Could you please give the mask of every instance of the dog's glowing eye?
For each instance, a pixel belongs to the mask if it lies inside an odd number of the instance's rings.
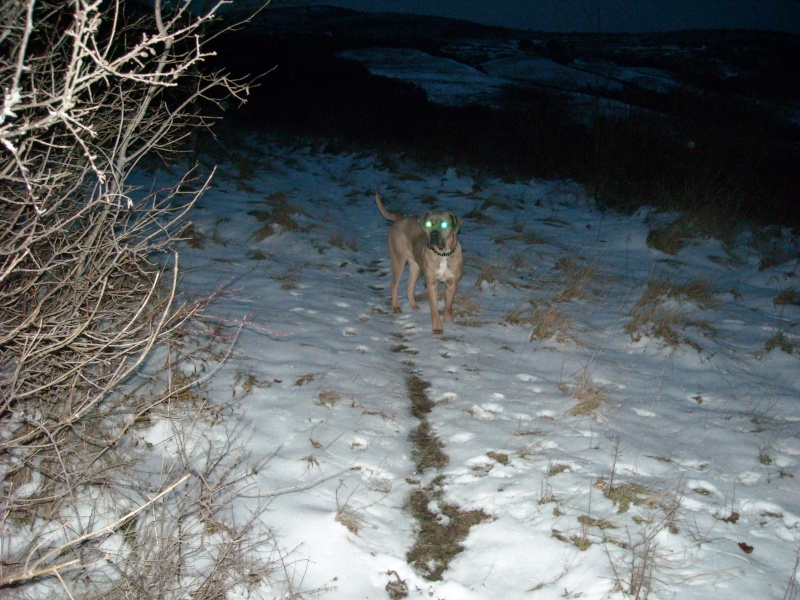
[[[442,222],[440,225],[441,229],[447,229],[449,226],[450,225],[446,222]]]
[[[426,228],[430,228],[434,226],[433,225],[432,221],[429,220],[425,222],[425,226]]]

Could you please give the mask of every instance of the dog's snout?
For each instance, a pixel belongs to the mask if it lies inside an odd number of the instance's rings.
[[[438,230],[434,230],[430,232],[429,240],[431,245],[441,246],[443,244],[443,240],[441,234]]]

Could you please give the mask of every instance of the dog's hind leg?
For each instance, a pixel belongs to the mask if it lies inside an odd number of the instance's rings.
[[[406,285],[406,289],[409,305],[413,310],[417,310],[419,307],[414,297],[414,291],[415,285],[419,277],[421,270],[419,265],[413,260],[409,258],[408,263],[409,271]]]
[[[401,314],[402,310],[399,303],[399,287],[400,281],[405,265],[405,260],[393,253],[391,255],[391,269],[392,273],[391,286],[391,300],[392,312]]]

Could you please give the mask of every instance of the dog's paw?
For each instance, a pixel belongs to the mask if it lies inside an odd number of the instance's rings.
[[[402,313],[402,309],[398,306],[392,308],[392,312],[396,314]]]
[[[439,335],[443,334],[443,330],[441,327],[439,328],[434,327],[431,332],[435,335]]]

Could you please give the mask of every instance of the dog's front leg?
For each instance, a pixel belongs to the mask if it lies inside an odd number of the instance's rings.
[[[426,278],[432,323],[432,330],[433,334],[443,334],[443,329],[438,308],[438,282]]]
[[[445,291],[445,301],[444,320],[447,322],[454,322],[453,307],[454,299],[458,285],[457,280],[451,279],[445,282],[446,286]]]

